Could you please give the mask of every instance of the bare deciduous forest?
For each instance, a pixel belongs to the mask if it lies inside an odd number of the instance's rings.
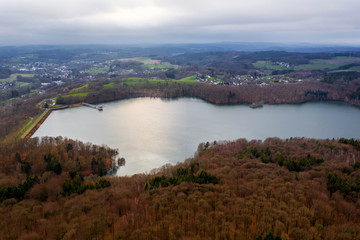
[[[292,139],[282,140],[273,137],[264,141],[247,141],[243,139],[222,144],[200,144],[196,157],[176,166],[164,166],[148,175],[140,174],[131,177],[99,176],[113,167],[118,160],[115,159],[116,151],[106,148],[60,138],[46,138],[40,141],[36,138],[1,147],[0,184],[1,202],[0,239],[257,239],[274,236],[283,239],[360,239],[360,233],[360,179],[359,164],[360,154],[358,141],[345,139],[335,140]],[[23,190],[27,180],[35,175],[38,179],[24,194],[24,199],[5,198],[10,185]]]

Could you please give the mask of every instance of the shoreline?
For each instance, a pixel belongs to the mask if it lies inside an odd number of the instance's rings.
[[[240,102],[215,102],[202,97],[186,96],[174,97],[152,96],[132,96],[134,97],[129,97],[104,101],[95,101],[90,103],[93,104],[98,104],[109,103],[118,101],[134,99],[141,98],[156,98],[168,100],[175,100],[183,98],[187,98],[198,99],[208,103],[211,104],[219,106],[225,106],[230,105],[228,106],[237,105],[248,105],[249,107],[255,102],[238,101]],[[350,102],[345,100],[339,100],[327,99],[325,100],[309,100],[294,102],[286,102],[276,103],[262,102],[261,101],[262,105],[299,105],[309,103],[335,102],[340,103],[347,104],[355,107],[360,108],[360,104]],[[77,104],[66,105],[66,106],[55,108],[57,109],[48,108],[48,110],[62,110],[70,108],[74,108],[83,106],[82,103],[75,103]]]
[[[71,105],[67,105],[59,107],[53,108],[46,108],[45,111],[46,113],[23,134],[20,138],[20,139],[24,139],[26,140],[32,137],[32,136],[40,127],[45,121],[51,113],[53,111],[58,111],[70,108],[73,108],[83,106],[82,104],[73,104]]]
[[[48,117],[51,114],[52,110],[48,109],[46,111],[45,109],[45,114],[32,126],[24,134],[21,138],[26,140],[30,138],[40,127]]]
[[[63,105],[69,105],[76,104],[81,105],[81,102],[86,102],[92,104],[99,104],[107,102],[143,97],[149,97],[171,99],[175,99],[183,97],[197,98],[216,105],[231,105],[260,103],[272,105],[285,104],[299,104],[308,102],[329,101],[339,101],[360,107],[360,100],[354,99],[350,99],[349,96],[353,91],[351,89],[357,86],[350,86],[346,89],[339,90],[337,86],[317,82],[313,83],[306,83],[291,85],[273,85],[265,87],[261,87],[250,85],[240,87],[224,86],[211,86],[200,84],[188,85],[190,84],[171,84],[167,85],[161,84],[151,87],[144,85],[128,87],[118,87],[106,88],[98,90],[87,91],[87,96],[83,98],[64,98]],[[326,96],[315,94],[319,91],[326,92]]]

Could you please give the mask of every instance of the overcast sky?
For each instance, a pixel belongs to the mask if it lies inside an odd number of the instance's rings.
[[[0,0],[0,45],[55,44],[111,44],[134,43],[185,43],[230,41],[235,42],[285,42],[330,43],[360,44],[360,0],[210,0],[62,0]]]

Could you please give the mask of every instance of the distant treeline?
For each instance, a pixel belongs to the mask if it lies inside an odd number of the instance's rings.
[[[352,138],[352,139],[341,138],[337,141],[339,141],[339,143],[347,144],[351,145],[355,147],[359,150],[360,150],[360,140],[357,140]]]
[[[6,68],[0,67],[0,79],[4,79],[10,77],[11,73],[12,73],[11,70]]]
[[[276,70],[272,71],[271,75],[279,75],[286,74],[294,72],[294,70],[290,70],[292,69],[288,70]]]
[[[328,92],[323,91],[319,90],[315,91],[309,90],[305,92],[305,96],[312,95],[320,98],[325,99],[327,98]]]
[[[342,72],[334,72],[326,73],[324,77],[323,81],[327,83],[333,83],[338,80],[351,81],[360,77],[360,73],[356,71],[346,71]]]
[[[141,83],[134,85],[117,84],[112,87],[105,88],[103,83],[99,83],[89,87],[89,91],[86,96],[64,96],[59,98],[58,103],[65,104],[71,104],[83,101],[91,103],[97,103],[123,99],[139,97],[159,97],[166,98],[189,97],[199,98],[213,103],[222,104],[250,103],[257,102],[263,102],[267,104],[294,103],[299,103],[317,100],[336,100],[343,101],[354,92],[352,86],[344,87],[340,90],[338,86],[319,82],[306,82],[298,84],[289,84],[273,85],[265,87],[260,87],[256,85],[248,85],[235,87],[231,86],[217,86],[205,84],[184,84],[164,81],[164,83]]]
[[[205,66],[214,66],[215,63],[231,63],[229,68],[237,66],[238,67],[243,66],[242,69],[248,69],[252,68],[252,63],[260,60],[286,62],[292,65],[309,64],[310,60],[317,59],[330,59],[334,57],[347,56],[356,57],[360,57],[360,53],[302,53],[279,51],[269,51],[247,52],[230,51],[226,52],[215,52],[193,53],[188,53],[174,57],[179,61],[177,62],[182,61],[187,64]],[[349,65],[347,69],[353,66]],[[235,65],[236,62],[240,65]]]
[[[357,90],[350,95],[350,99],[360,100],[360,87],[358,88],[357,89]]]

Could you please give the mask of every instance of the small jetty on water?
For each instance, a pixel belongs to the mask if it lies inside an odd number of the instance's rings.
[[[98,106],[87,103],[82,103],[83,106],[85,106],[96,109],[100,111],[102,111],[103,110],[103,106],[100,105]]]
[[[259,103],[252,103],[250,106],[250,108],[259,108],[263,107],[263,103],[261,102],[257,102]]]

